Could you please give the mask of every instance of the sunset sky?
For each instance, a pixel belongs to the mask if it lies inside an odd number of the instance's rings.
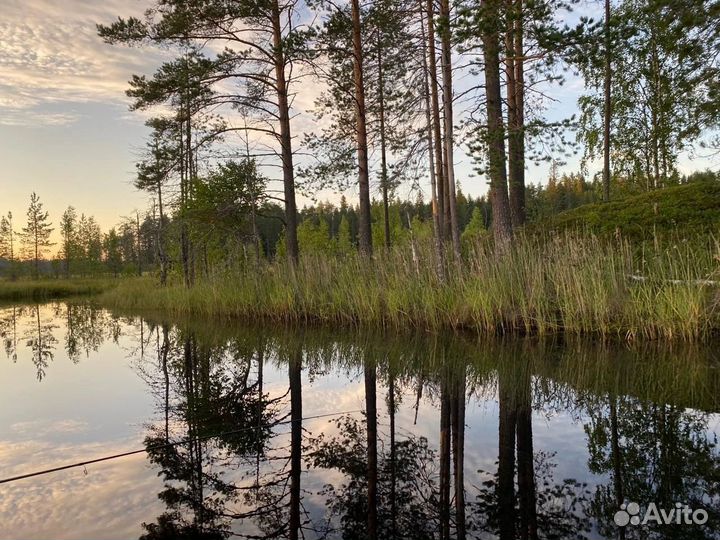
[[[128,101],[124,94],[129,79],[133,73],[151,73],[164,57],[161,51],[104,45],[96,34],[95,24],[110,22],[118,16],[140,15],[148,0],[3,0],[0,9],[0,164],[0,212],[13,211],[18,227],[22,225],[30,193],[36,191],[56,223],[64,208],[71,204],[80,212],[95,215],[104,230],[115,224],[124,216],[147,207],[147,198],[133,189],[134,165],[143,147],[147,132],[142,114],[128,112]],[[555,102],[549,103],[549,116],[555,118],[567,117],[575,111],[577,97],[582,91],[582,82],[572,77],[564,87],[553,91]],[[485,193],[486,185],[484,178],[471,177],[470,160],[463,151],[456,151],[458,174],[463,190],[475,195]],[[529,168],[528,181],[545,181],[547,166]],[[681,159],[681,171],[707,167],[707,160],[691,162],[686,155]],[[312,96],[306,96],[295,104],[301,114],[312,106]],[[597,4],[588,3],[579,8],[590,14],[596,12]],[[577,160],[573,160],[563,170],[577,170]],[[401,189],[399,195],[406,196],[408,191]]]

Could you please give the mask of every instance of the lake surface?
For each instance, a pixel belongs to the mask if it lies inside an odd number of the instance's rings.
[[[0,307],[0,480],[135,450],[140,453],[0,484],[0,539],[253,538],[369,538],[459,538],[512,538],[720,538],[720,375],[717,344],[703,347],[661,343],[614,345],[578,340],[483,340],[459,336],[402,336],[335,330],[252,327],[198,320],[164,321],[154,316],[119,316],[84,303]],[[671,515],[669,524],[654,522],[620,527],[613,521],[622,504],[637,503],[641,520],[651,504]],[[675,522],[685,505],[706,523]],[[377,498],[377,515],[369,511],[371,498]]]

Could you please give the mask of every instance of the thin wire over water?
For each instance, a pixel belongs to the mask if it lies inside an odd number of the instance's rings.
[[[0,484],[8,483],[20,480],[39,476],[88,465],[112,460],[137,454],[144,453],[157,449],[182,445],[194,441],[201,441],[225,435],[229,435],[258,430],[256,426],[229,431],[201,437],[191,438],[184,439],[180,441],[155,445],[145,448],[102,457],[52,468],[7,478],[0,480]],[[316,415],[300,418],[300,422],[304,421],[338,416],[363,412],[363,409],[354,410]],[[294,420],[289,420],[275,423],[274,426],[291,424]]]

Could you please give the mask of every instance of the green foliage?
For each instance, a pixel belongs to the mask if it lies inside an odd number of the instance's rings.
[[[605,235],[619,233],[624,237],[637,240],[650,239],[657,235],[666,237],[670,235],[690,238],[717,233],[720,226],[720,182],[713,180],[703,180],[644,193],[608,203],[589,204],[558,214],[530,228],[537,231],[575,229],[587,229],[596,233]]]
[[[479,207],[475,207],[470,221],[461,235],[461,241],[463,253],[467,254],[477,243],[489,237],[487,229],[485,226],[484,217],[480,208]]]
[[[345,255],[351,253],[354,248],[351,238],[350,224],[346,215],[343,215],[341,218],[337,240],[337,253]]]
[[[237,239],[249,225],[250,217],[264,191],[266,179],[259,174],[254,160],[247,159],[240,162],[230,161],[221,164],[205,178],[197,178],[193,187],[193,194],[185,208],[185,216],[201,229],[201,234],[221,237],[228,234]]]
[[[335,252],[336,248],[336,243],[330,236],[328,223],[322,219],[317,220],[307,219],[298,226],[298,241],[300,248],[304,253],[313,254],[329,254]]]
[[[716,52],[720,35],[709,21],[712,11],[717,15],[720,4],[715,0],[623,0],[612,7],[612,15],[607,25],[598,27],[587,38],[576,62],[584,78],[588,92],[580,98],[579,140],[585,144],[585,160],[597,158],[603,150],[604,98],[604,62],[606,47],[598,45],[609,35],[612,64],[611,92],[612,110],[610,141],[613,173],[627,178],[644,189],[666,187],[676,180],[678,155],[699,141],[705,128],[717,126],[717,100],[711,96],[720,72]]]
[[[113,227],[104,237],[103,242],[103,248],[105,256],[105,263],[108,269],[113,275],[117,276],[122,269],[122,258],[120,248],[120,240],[116,231]]]

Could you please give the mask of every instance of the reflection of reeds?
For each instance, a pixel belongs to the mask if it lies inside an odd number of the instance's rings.
[[[438,279],[432,246],[419,246],[420,263],[416,265],[409,249],[400,247],[376,255],[371,263],[358,256],[332,257],[304,256],[295,270],[283,261],[215,274],[188,290],[178,284],[161,290],[150,280],[129,281],[103,295],[103,301],[114,307],[159,309],[170,313],[300,322],[313,322],[393,328],[448,329],[468,329],[483,333],[516,333],[545,335],[556,332],[637,338],[660,338],[692,340],[701,339],[720,327],[715,310],[714,287],[692,281],[713,276],[718,248],[714,243],[696,247],[637,247],[620,240],[608,241],[589,235],[568,234],[547,238],[518,238],[512,251],[498,257],[489,246],[480,243],[471,249],[462,265],[452,265],[445,281]],[[643,280],[632,278],[641,273]]]
[[[515,382],[531,379],[533,400],[559,410],[573,409],[578,403],[602,399],[608,395],[629,395],[648,402],[664,403],[708,411],[720,411],[720,367],[712,348],[702,344],[656,342],[614,343],[572,337],[474,338],[470,335],[383,332],[379,330],[351,329],[341,333],[326,327],[285,326],[269,330],[268,326],[237,324],[231,321],[214,321],[211,325],[205,320],[190,318],[176,321],[179,328],[194,335],[208,346],[220,345],[231,341],[235,350],[245,351],[264,350],[272,363],[283,364],[290,351],[302,350],[304,367],[310,373],[338,372],[359,378],[365,361],[372,360],[377,364],[378,379],[386,381],[392,376],[398,386],[416,389],[423,384],[422,395],[438,401],[442,379],[456,381],[464,371],[468,394],[493,399],[500,376]],[[527,386],[512,384],[513,400],[524,401],[529,399]]]

